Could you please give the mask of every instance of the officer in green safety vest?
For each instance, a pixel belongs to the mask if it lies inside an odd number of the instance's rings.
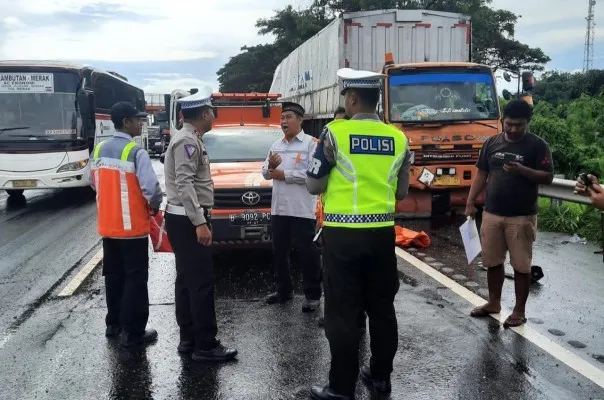
[[[364,311],[368,314],[372,355],[370,365],[361,369],[361,379],[378,391],[387,393],[391,391],[390,376],[393,369],[393,361],[398,345],[398,330],[394,302],[399,285],[395,247],[394,213],[396,200],[402,200],[408,193],[410,156],[406,136],[395,127],[381,122],[376,112],[383,74],[345,68],[337,71],[342,83],[346,114],[352,119],[333,120],[325,128],[307,172],[306,186],[311,194],[323,194],[324,208],[324,225],[321,233],[323,244],[323,277],[325,297],[324,312],[324,325],[332,356],[328,386],[313,386],[310,393],[314,399],[353,399],[359,371],[358,354],[360,335],[358,316]]]

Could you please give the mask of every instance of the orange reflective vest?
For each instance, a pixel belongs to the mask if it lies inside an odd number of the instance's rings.
[[[91,168],[91,179],[94,179],[97,194],[98,222],[98,232],[100,236],[114,238],[125,238],[146,237],[150,232],[150,217],[148,203],[144,196],[137,177],[135,169],[136,143],[122,138],[112,138],[98,144],[94,150]]]

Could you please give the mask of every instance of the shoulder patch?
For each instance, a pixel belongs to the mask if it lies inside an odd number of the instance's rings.
[[[185,144],[184,146],[186,157],[187,155],[188,159],[191,159],[196,150],[197,150],[195,145],[189,144]]]
[[[392,137],[382,136],[356,135],[350,135],[350,154],[384,155],[393,156],[395,151],[394,144],[394,140]]]

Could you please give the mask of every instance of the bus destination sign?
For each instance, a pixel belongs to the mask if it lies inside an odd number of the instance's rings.
[[[6,73],[0,72],[0,93],[54,93],[54,81],[52,73]]]

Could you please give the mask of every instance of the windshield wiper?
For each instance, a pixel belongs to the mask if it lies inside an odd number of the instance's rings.
[[[23,127],[18,127],[4,128],[0,128],[0,134],[1,134],[7,131],[18,130],[27,129],[31,128],[29,126],[25,126]]]

